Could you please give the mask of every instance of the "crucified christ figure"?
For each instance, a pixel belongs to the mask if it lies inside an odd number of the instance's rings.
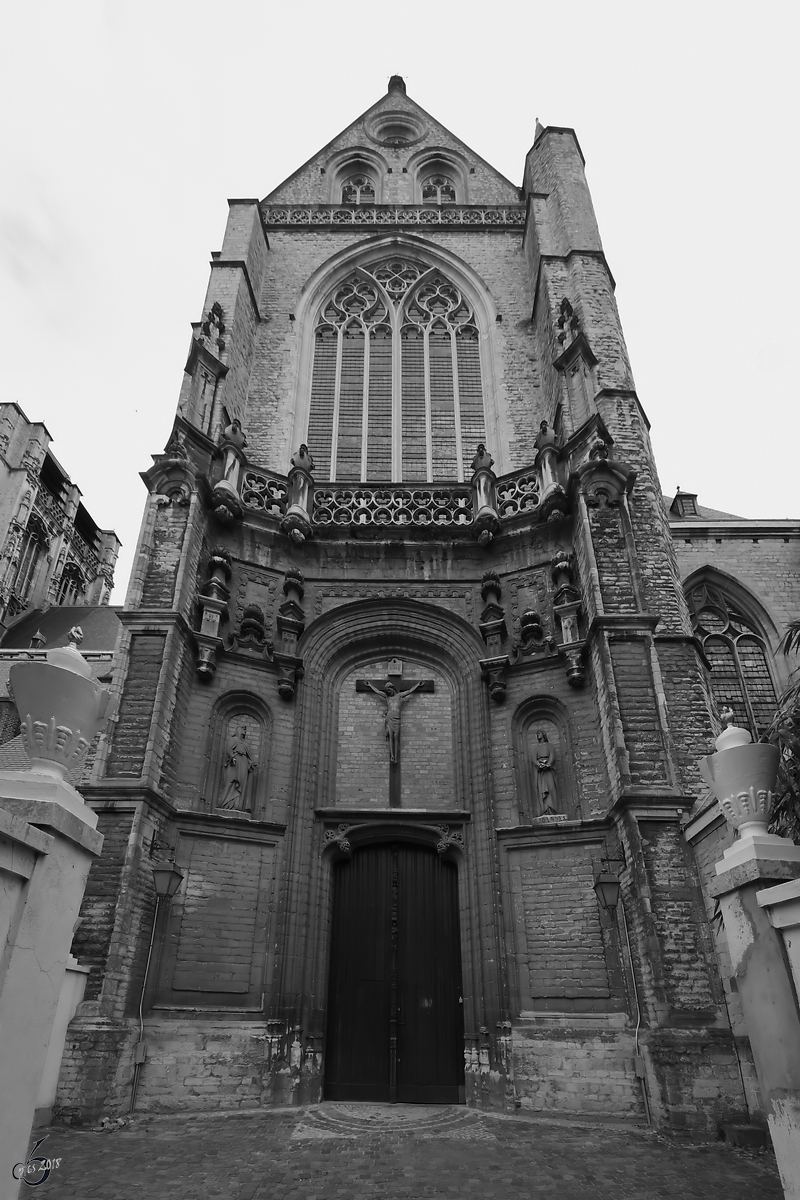
[[[389,743],[390,762],[394,763],[398,762],[398,755],[401,725],[401,707],[417,689],[421,687],[423,681],[419,681],[411,687],[400,693],[390,681],[383,690],[377,688],[366,680],[367,687],[386,702],[384,721],[386,739]]]

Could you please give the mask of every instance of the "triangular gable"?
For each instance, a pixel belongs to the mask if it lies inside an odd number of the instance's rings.
[[[470,203],[497,204],[520,203],[520,189],[407,95],[401,86],[390,86],[390,90],[267,195],[263,202],[268,204],[325,203],[330,199],[330,179],[321,169],[344,152],[361,147],[368,153],[392,160],[414,160],[421,151],[439,149],[452,152],[468,164]],[[376,118],[393,112],[406,113],[418,120],[424,128],[422,136],[411,144],[403,147],[388,147],[375,141],[368,131]]]

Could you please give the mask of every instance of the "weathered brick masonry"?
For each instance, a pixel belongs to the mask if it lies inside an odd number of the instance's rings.
[[[387,95],[262,202],[235,200],[191,347],[173,438],[143,477],[150,493],[128,599],[115,685],[122,704],[109,744],[99,750],[87,796],[101,811],[108,848],[91,876],[80,935],[93,975],[68,1041],[59,1100],[79,1120],[129,1102],[138,1011],[155,909],[150,867],[156,857],[173,858],[184,878],[173,900],[161,906],[144,997],[146,1054],[136,1104],[147,1111],[315,1101],[329,1086],[331,1023],[353,997],[331,995],[331,943],[340,920],[333,889],[368,846],[412,846],[420,864],[441,857],[457,869],[460,976],[456,990],[465,1043],[452,1067],[462,1099],[474,1105],[643,1116],[639,1056],[655,1122],[707,1129],[744,1109],[742,1082],[693,859],[679,825],[697,797],[696,765],[713,728],[705,667],[690,624],[650,446],[574,132],[538,128],[519,190],[416,105],[396,78]],[[382,478],[330,483],[300,454],[315,405],[320,461],[373,462],[369,431],[377,421],[394,466]],[[403,705],[396,765],[383,728],[387,700],[356,688],[360,679],[428,684]],[[593,881],[609,865],[620,874],[624,912],[599,908]],[[397,954],[398,882],[384,939],[364,952]],[[382,305],[380,350],[366,321]],[[407,1003],[402,972],[387,1004]],[[494,464],[475,455],[479,426]],[[412,314],[416,350],[401,353]],[[416,482],[400,477],[414,450]],[[374,351],[366,386],[358,364]]]

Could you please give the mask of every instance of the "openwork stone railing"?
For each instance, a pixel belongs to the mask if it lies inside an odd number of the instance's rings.
[[[498,513],[502,519],[532,512],[539,506],[541,497],[541,486],[538,472],[531,469],[513,476],[499,479],[495,486]]]
[[[285,513],[288,489],[286,481],[261,471],[245,468],[241,484],[241,500],[244,508],[272,515],[281,516]]]
[[[303,205],[288,206],[262,205],[261,210],[265,222],[268,226],[321,225],[350,225],[369,226],[400,225],[493,226],[524,226],[525,206],[451,205],[434,206],[426,205]]]
[[[474,521],[472,489],[466,485],[411,488],[398,485],[377,487],[314,489],[313,522],[320,526],[365,526],[468,527]]]

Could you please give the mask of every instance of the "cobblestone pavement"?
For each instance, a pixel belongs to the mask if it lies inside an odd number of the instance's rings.
[[[669,1139],[644,1129],[577,1121],[483,1114],[466,1108],[328,1103],[316,1106],[225,1115],[138,1117],[129,1127],[107,1132],[52,1127],[38,1152],[62,1160],[36,1194],[37,1200],[135,1200],[157,1196],[188,1198],[228,1197],[232,1200],[356,1200],[379,1197],[389,1200],[422,1200],[427,1197],[579,1200],[783,1200],[772,1153],[751,1154],[718,1144],[697,1144]]]

